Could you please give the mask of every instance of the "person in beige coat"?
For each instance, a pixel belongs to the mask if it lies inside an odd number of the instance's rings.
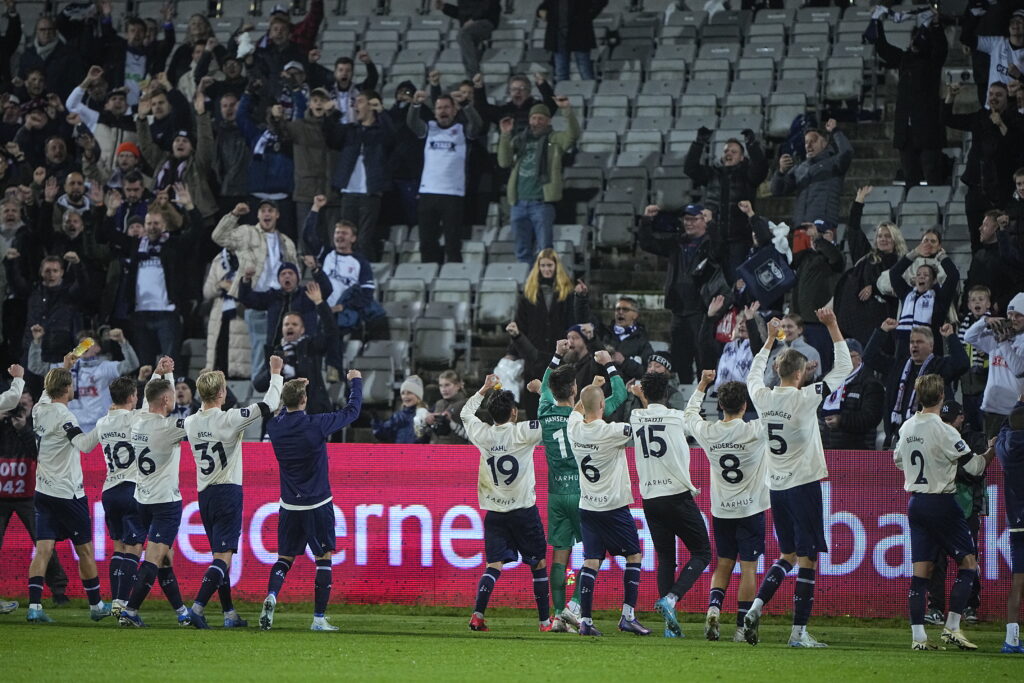
[[[225,248],[212,261],[203,289],[204,300],[212,302],[208,321],[206,355],[206,367],[223,371],[230,379],[247,379],[252,376],[251,357],[251,346],[248,329],[242,314],[243,309],[234,298],[228,294],[233,280],[237,275],[237,259]]]
[[[253,290],[258,292],[280,288],[277,276],[282,263],[298,264],[295,244],[288,236],[278,231],[277,224],[280,214],[274,201],[264,200],[259,203],[256,225],[239,225],[239,218],[249,213],[250,209],[246,203],[239,203],[232,211],[221,219],[212,233],[212,239],[218,245],[234,253],[238,261],[238,272],[244,273],[253,269]],[[266,337],[267,313],[250,309],[245,311],[244,315],[250,338],[251,350],[251,371],[253,379],[262,362],[262,344]],[[228,292],[231,297],[238,297],[241,278],[235,278]]]

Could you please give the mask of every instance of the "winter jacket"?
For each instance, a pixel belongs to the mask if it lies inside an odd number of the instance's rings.
[[[220,334],[225,296],[224,290],[219,287],[219,283],[230,276],[237,277],[237,272],[227,270],[223,263],[219,255],[213,259],[203,287],[203,299],[212,303],[207,326],[206,367],[215,369],[217,341]],[[234,316],[229,325],[229,333],[226,375],[230,378],[248,378],[252,377],[251,366],[251,343],[248,328],[242,315],[242,309],[236,306]]]
[[[711,139],[699,138],[691,144],[684,161],[684,171],[696,186],[705,186],[703,205],[714,210],[721,235],[730,241],[751,244],[751,233],[747,216],[736,206],[741,200],[752,201],[757,197],[757,188],[767,177],[769,164],[761,145],[752,137],[746,141],[746,159],[733,166],[726,166],[719,163],[702,164],[701,160]]]
[[[100,151],[98,165],[108,176],[114,170],[117,154],[117,149],[123,142],[130,142],[138,144],[138,134],[134,117],[128,115],[117,117],[108,112],[102,112],[93,134]]]
[[[564,131],[556,131],[552,130],[547,133],[547,148],[540,153],[546,156],[547,163],[546,176],[547,181],[543,185],[543,201],[548,202],[557,202],[562,199],[563,185],[562,173],[564,156],[580,137],[580,127],[574,112],[570,108],[563,111],[569,127]],[[509,204],[514,204],[517,200],[518,171],[521,158],[521,151],[524,140],[520,136],[532,135],[527,129],[513,137],[513,133],[502,132],[499,138],[497,154],[497,161],[500,168],[511,168],[506,194]]]
[[[954,114],[952,104],[944,103],[945,126],[958,130],[971,132],[972,137],[964,171],[960,179],[966,185],[981,192],[985,198],[995,206],[1003,206],[1012,198],[1015,188],[1012,174],[1022,165],[1022,151],[1024,147],[1024,125],[1019,115],[1015,115],[1009,108],[1003,113],[1003,120],[1008,129],[1004,136],[1000,130],[990,119],[990,111],[983,108],[971,114]]]
[[[379,441],[387,443],[403,444],[424,443],[429,440],[430,434],[426,427],[425,419],[428,412],[426,408],[421,406],[401,407],[386,420],[382,421],[373,418],[371,425],[373,436]]]
[[[27,350],[32,341],[31,327],[37,324],[42,326],[46,332],[43,338],[42,360],[48,362],[60,362],[66,353],[75,346],[75,335],[83,326],[81,311],[88,298],[95,296],[85,268],[80,263],[67,265],[64,278],[59,285],[52,287],[42,284],[30,285],[21,272],[19,259],[4,260],[9,292],[16,297],[27,300],[27,310],[21,348],[21,365],[27,365]]]
[[[211,236],[215,243],[234,252],[239,262],[238,271],[244,274],[250,267],[255,268],[257,278],[262,273],[268,250],[264,230],[258,225],[239,225],[238,217],[229,212],[218,223]],[[281,262],[298,263],[296,249],[293,241],[287,235],[277,232],[280,243]],[[235,278],[228,293],[232,296],[238,298],[240,289],[241,278]]]
[[[814,243],[813,248],[803,250],[794,255],[791,265],[797,276],[797,281],[793,291],[793,310],[805,320],[816,321],[815,311],[825,306],[832,297],[837,282],[844,269],[845,262],[842,252],[833,244],[820,236]]]
[[[245,135],[237,122],[217,121],[215,125],[216,152],[214,162],[214,167],[218,184],[217,195],[221,197],[233,197],[248,195],[248,168],[251,156],[251,150]]]
[[[932,311],[931,327],[935,340],[941,339],[939,330],[949,317],[951,306],[955,306],[960,279],[959,271],[951,259],[944,255],[940,262],[942,268],[936,284],[936,296]],[[910,253],[900,258],[879,281],[887,275],[892,292],[899,300],[901,310],[907,295],[915,288],[907,281],[906,274],[914,275],[921,264]],[[909,340],[909,332],[896,331],[896,336],[902,341]],[[941,353],[941,348],[936,343],[937,355]]]
[[[824,219],[839,224],[839,202],[843,187],[843,181],[851,163],[854,150],[843,132],[836,129],[832,135],[832,142],[816,157],[804,160],[784,173],[778,171],[772,178],[770,187],[773,195],[777,197],[795,194],[792,221],[793,227],[820,219]]]
[[[252,152],[247,171],[248,192],[254,194],[293,194],[296,171],[292,155],[292,142],[270,132],[265,145],[258,145],[266,129],[257,125],[252,117],[255,104],[252,94],[246,93],[240,98],[236,120]]]
[[[324,136],[328,147],[338,151],[331,182],[333,187],[340,191],[346,188],[354,171],[359,157],[362,156],[365,170],[366,194],[381,194],[389,189],[391,184],[391,172],[390,157],[394,149],[396,140],[394,126],[388,114],[381,113],[376,116],[373,124],[365,126],[358,122],[342,124],[336,115],[324,122]]]
[[[484,121],[497,125],[504,117],[512,118],[514,122],[513,134],[517,134],[528,127],[530,109],[537,104],[544,104],[553,116],[559,109],[554,99],[554,91],[552,85],[545,80],[536,86],[541,96],[539,100],[531,96],[527,97],[519,106],[510,100],[500,105],[490,105],[486,88],[476,88],[474,92],[474,106]]]
[[[80,53],[61,40],[44,61],[39,55],[33,42],[21,54],[18,71],[18,77],[25,80],[29,72],[34,69],[41,69],[46,75],[47,92],[54,92],[58,94],[62,101],[66,100],[72,89],[82,81],[87,70],[89,60],[83,59]]]
[[[641,249],[652,254],[669,257],[668,270],[665,288],[665,308],[677,315],[705,314],[711,299],[720,294],[726,297],[726,306],[730,306],[732,298],[731,288],[725,279],[722,268],[714,258],[718,251],[710,230],[706,235],[694,241],[689,240],[681,230],[677,233],[653,232],[653,222],[645,217],[640,223],[638,234],[638,243]]]
[[[886,408],[885,387],[870,368],[863,365],[854,378],[845,384],[845,389],[838,414],[840,422],[836,430],[824,426],[821,430],[824,448],[843,450],[874,450],[877,430],[882,420]]]
[[[306,295],[304,287],[298,286],[291,292],[287,292],[283,289],[272,289],[262,292],[253,291],[251,281],[247,281],[243,278],[240,284],[238,299],[246,308],[267,311],[267,332],[264,344],[267,348],[274,348],[280,341],[283,319],[288,313],[295,312],[301,315],[305,329],[309,335],[317,334],[319,327],[318,312],[317,307]],[[323,299],[327,301],[333,290],[331,282],[319,268],[314,275],[314,281],[320,286]]]
[[[436,402],[433,412],[438,413],[448,412],[450,416],[447,426],[443,426],[443,421],[435,421],[435,427],[428,426],[432,434],[431,443],[442,445],[466,445],[470,442],[461,418],[461,412],[467,400],[464,391],[460,390],[450,400],[442,398]]]
[[[329,195],[329,170],[332,164],[333,153],[327,146],[324,131],[325,118],[314,118],[308,111],[305,118],[284,122],[275,122],[278,131],[293,144],[294,168],[294,201],[299,204],[309,204],[317,194]]]
[[[571,52],[588,52],[597,46],[593,24],[594,19],[601,13],[608,4],[608,0],[569,0],[564,4],[559,0],[544,0],[537,10],[538,17],[542,11],[546,13],[545,20],[544,49],[553,52],[559,49],[559,35],[564,25],[565,33],[565,47]],[[560,12],[563,6],[567,9],[564,17]]]
[[[213,136],[210,114],[207,112],[197,117],[197,135],[192,156],[186,161],[184,169],[180,176],[188,188],[194,203],[205,220],[219,213],[217,200],[209,181],[213,166],[216,147]],[[139,119],[138,124],[138,141],[143,157],[154,171],[155,190],[162,189],[170,184],[172,173],[168,173],[162,178],[160,174],[161,167],[167,162],[172,166],[181,163],[155,143],[151,134],[150,123],[145,119]]]
[[[648,358],[653,352],[646,327],[639,322],[635,324],[636,329],[624,339],[620,339],[614,330],[614,321],[607,325],[593,318],[588,295],[575,295],[575,320],[580,323],[591,322],[595,324],[595,336],[602,348],[616,351],[624,356],[624,361],[617,365],[625,381],[639,379],[645,372]]]
[[[542,377],[555,350],[555,342],[565,338],[567,328],[581,321],[575,318],[574,307],[575,294],[571,292],[564,300],[558,301],[556,293],[552,292],[551,305],[547,305],[542,287],[534,304],[524,297],[520,296],[516,311],[515,318],[520,334],[512,340],[512,348],[524,362],[523,379],[528,382]]]
[[[126,72],[125,63],[127,53],[130,49],[126,40],[118,35],[109,16],[100,20],[101,34],[102,65],[104,70],[104,78],[108,81],[110,88],[118,88],[125,85]],[[164,27],[164,39],[155,41],[141,48],[140,52],[145,56],[146,78],[154,76],[161,72],[174,42],[174,28],[172,23]]]

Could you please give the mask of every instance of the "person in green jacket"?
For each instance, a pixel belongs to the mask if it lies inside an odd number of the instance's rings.
[[[555,203],[562,199],[562,162],[564,154],[573,146],[580,135],[580,127],[567,97],[561,96],[554,99],[568,123],[567,131],[553,131],[551,124],[551,113],[545,104],[536,104],[530,110],[528,128],[513,136],[515,122],[510,116],[499,121],[500,135],[497,153],[498,166],[511,169],[507,190],[507,198],[511,211],[511,223],[515,237],[517,261],[531,264],[539,251],[553,246],[552,228],[555,215]]]

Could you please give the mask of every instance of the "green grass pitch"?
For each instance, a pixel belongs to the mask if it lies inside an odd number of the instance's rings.
[[[788,618],[768,616],[761,628],[762,643],[756,647],[730,641],[733,631],[731,615],[723,614],[723,641],[712,643],[703,640],[702,614],[681,615],[686,639],[678,640],[661,638],[662,623],[654,612],[639,615],[642,622],[657,632],[643,639],[615,631],[617,614],[600,612],[594,620],[606,635],[599,639],[538,632],[533,611],[496,608],[488,613],[489,633],[468,632],[468,610],[390,606],[368,607],[332,605],[328,615],[342,630],[336,633],[310,633],[311,605],[280,604],[272,632],[262,632],[256,627],[259,605],[239,605],[239,613],[253,625],[243,631],[225,631],[213,617],[210,632],[178,627],[166,602],[151,600],[142,612],[149,629],[120,629],[109,619],[93,624],[83,603],[47,611],[58,623],[46,625],[26,624],[24,607],[0,618],[2,681],[177,680],[266,681],[332,679],[359,680],[551,680],[566,679],[611,681],[684,680],[780,680],[780,676],[817,681],[977,681],[1024,680],[1024,656],[998,654],[1004,632],[1002,624],[981,624],[965,629],[980,651],[911,652],[909,626],[900,621],[829,618],[812,619],[811,633],[831,646],[826,650],[795,650],[784,646],[789,633]],[[927,626],[931,640],[938,643],[939,627]]]

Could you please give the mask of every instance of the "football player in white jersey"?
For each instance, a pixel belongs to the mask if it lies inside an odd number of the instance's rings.
[[[551,631],[549,596],[549,581],[545,564],[546,544],[543,526],[536,503],[533,453],[542,440],[542,430],[539,421],[517,422],[518,413],[512,392],[500,390],[491,395],[487,408],[494,425],[487,425],[475,415],[484,398],[498,382],[497,375],[488,375],[482,388],[466,401],[460,415],[470,440],[480,451],[477,486],[479,507],[487,511],[484,521],[486,569],[479,581],[476,602],[468,628],[474,631],[489,631],[484,616],[487,605],[505,563],[522,559],[531,568],[540,631]]]
[[[214,592],[219,590],[222,610],[229,616],[233,611],[228,576],[232,555],[237,551],[242,521],[242,437],[247,427],[270,416],[279,408],[283,380],[281,374],[284,363],[280,356],[269,356],[270,385],[262,400],[242,408],[222,410],[227,390],[226,379],[221,371],[203,372],[196,381],[197,391],[202,402],[201,410],[185,419],[185,427],[196,464],[200,514],[213,554],[213,562],[206,572],[189,615],[191,625],[200,629],[209,628],[205,616],[205,607]]]
[[[712,577],[708,608],[705,621],[705,638],[714,641],[719,640],[721,607],[738,557],[741,565],[741,576],[737,593],[736,629],[733,642],[745,641],[744,618],[753,600],[756,589],[757,560],[765,551],[765,512],[770,506],[768,487],[765,482],[766,470],[765,450],[767,446],[766,433],[763,423],[758,419],[746,422],[742,419],[747,410],[748,396],[746,386],[740,382],[726,382],[718,387],[718,403],[724,417],[716,422],[705,421],[699,414],[707,389],[715,383],[716,370],[704,370],[696,390],[691,396],[684,412],[685,432],[692,435],[709,460],[712,524],[718,561]]]
[[[137,386],[135,379],[127,377],[117,377],[109,386],[112,403],[107,414],[96,423],[96,431],[107,468],[102,490],[102,500],[106,526],[114,547],[109,566],[113,616],[118,617],[126,603],[136,578],[140,556],[145,537],[135,497],[137,467],[135,463],[135,451],[130,441],[131,426],[136,412]]]
[[[693,585],[711,561],[711,545],[704,519],[694,500],[694,494],[699,492],[690,479],[690,450],[686,440],[683,411],[668,408],[664,404],[668,391],[668,374],[646,373],[632,389],[644,408],[632,411],[629,418],[633,434],[634,453],[645,515],[657,557],[657,580],[660,597],[655,604],[656,610],[665,617],[665,637],[680,637],[682,633],[676,614],[676,604]],[[690,553],[690,558],[676,577],[676,540],[678,536]]]
[[[169,357],[162,357],[158,363],[154,377],[145,387],[145,407],[134,415],[130,431],[130,445],[134,452],[136,463],[136,484],[135,497],[138,503],[140,519],[147,535],[145,560],[140,564],[137,578],[127,603],[119,616],[119,625],[127,627],[141,627],[145,625],[138,611],[157,580],[182,625],[189,625],[189,614],[181,599],[180,591],[172,565],[172,547],[180,526],[182,511],[182,499],[179,488],[180,443],[186,437],[183,418],[168,417],[175,406],[173,362]]]
[[[83,434],[76,419],[67,406],[73,395],[71,368],[77,358],[72,353],[64,357],[63,367],[51,369],[44,379],[44,393],[33,410],[33,428],[39,443],[39,449],[34,500],[36,515],[36,551],[29,568],[29,607],[26,618],[30,622],[49,622],[53,620],[42,610],[41,599],[45,570],[57,541],[71,539],[78,556],[79,573],[90,605],[90,616],[95,622],[111,614],[110,608],[101,600],[99,579],[95,562],[91,520],[82,477],[81,453],[91,451],[98,444],[94,430]],[[19,366],[11,366],[13,374]]]
[[[841,384],[853,369],[848,348],[832,310],[823,308],[816,312],[819,320],[827,327],[834,345],[834,366],[823,382],[805,383],[814,374],[807,368],[807,358],[792,347],[779,354],[776,361],[780,384],[772,389],[765,386],[763,374],[781,325],[777,318],[769,322],[767,338],[762,349],[753,360],[747,379],[747,388],[754,406],[766,427],[770,452],[767,456],[767,468],[772,514],[781,556],[768,572],[744,620],[745,634],[748,644],[757,645],[761,608],[769,602],[794,564],[799,564],[794,594],[793,625],[789,642],[790,647],[828,647],[809,635],[806,628],[813,603],[818,553],[828,551],[825,535],[820,481],[828,476],[816,411],[824,397]]]
[[[580,400],[568,418],[567,433],[574,456],[580,468],[580,516],[583,540],[584,562],[580,573],[581,591],[581,613],[579,630],[580,636],[602,636],[592,620],[593,598],[597,574],[606,554],[625,556],[626,566],[623,576],[624,597],[619,630],[646,636],[651,632],[636,620],[635,607],[638,599],[642,555],[635,521],[628,506],[634,502],[625,450],[632,437],[631,425],[620,423],[608,423],[603,420],[605,401],[603,390],[595,386],[588,386],[582,390]]]
[[[934,561],[940,550],[956,559],[960,568],[950,595],[949,613],[941,637],[942,641],[965,650],[974,650],[978,647],[967,639],[960,628],[961,615],[969,599],[977,572],[976,548],[962,510],[954,498],[957,467],[960,463],[968,474],[982,475],[996,453],[992,446],[983,454],[974,454],[956,429],[940,420],[940,412],[944,399],[944,379],[936,374],[927,374],[915,379],[915,390],[922,409],[901,426],[893,455],[896,466],[904,471],[904,489],[911,493],[908,506],[913,574],[908,598],[914,650],[933,650],[937,647],[928,643],[924,623],[926,596]]]

